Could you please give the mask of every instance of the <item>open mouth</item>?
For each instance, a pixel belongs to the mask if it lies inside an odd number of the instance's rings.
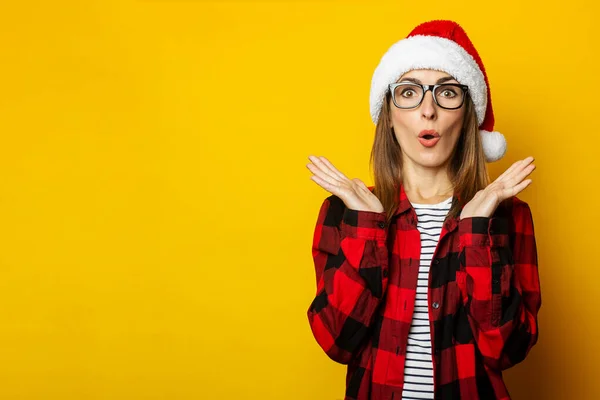
[[[430,134],[427,134],[420,137],[419,136],[419,141],[423,146],[428,147],[432,147],[436,145],[442,137]]]

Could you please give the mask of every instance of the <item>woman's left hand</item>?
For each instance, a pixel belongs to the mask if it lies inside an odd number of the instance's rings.
[[[531,156],[523,160],[517,161],[493,182],[484,189],[477,192],[471,200],[464,206],[459,219],[478,216],[485,217],[489,217],[493,214],[497,207],[503,200],[516,195],[528,186],[532,180],[530,179],[522,180],[526,177],[536,168],[533,162],[534,158]]]

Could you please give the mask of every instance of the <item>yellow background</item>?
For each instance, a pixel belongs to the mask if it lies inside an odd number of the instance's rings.
[[[310,248],[317,210],[327,193],[309,179],[308,154],[326,155],[347,175],[373,182],[367,163],[374,131],[368,112],[369,79],[382,54],[421,21],[438,18],[455,19],[464,26],[483,58],[491,83],[497,129],[507,137],[508,152],[501,161],[488,165],[494,178],[515,161],[533,154],[536,158],[532,184],[519,196],[532,206],[538,245],[543,304],[540,316],[540,340],[526,361],[504,374],[514,399],[596,399],[600,394],[598,361],[600,357],[599,323],[598,198],[599,107],[597,10],[594,2],[446,1],[277,1],[260,2],[144,1],[2,2],[0,13],[0,399],[239,399],[334,400],[343,398],[345,367],[330,361],[313,340],[305,313],[316,290]]]

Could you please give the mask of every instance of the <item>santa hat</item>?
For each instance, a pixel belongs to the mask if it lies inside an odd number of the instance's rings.
[[[493,130],[494,126],[494,117],[488,80],[483,64],[477,52],[463,28],[453,21],[445,20],[434,20],[417,25],[408,36],[392,45],[382,57],[373,74],[370,93],[370,111],[373,122],[377,123],[381,109],[389,84],[396,82],[402,75],[411,70],[418,69],[430,69],[443,71],[453,76],[459,83],[467,85],[476,113],[486,161],[491,162],[501,159],[506,151],[506,140],[502,134]]]

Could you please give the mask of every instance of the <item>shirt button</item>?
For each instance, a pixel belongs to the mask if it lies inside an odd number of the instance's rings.
[[[435,259],[434,262],[434,264],[439,264],[439,259]]]
[[[383,277],[388,277],[388,270],[387,269],[383,271]]]
[[[433,305],[432,306],[434,309],[438,309],[439,307],[439,303],[435,302],[431,304]]]
[[[490,229],[489,232],[490,234],[494,234],[494,230],[492,229]]]
[[[383,227],[384,229],[386,225],[385,222],[380,221],[379,223],[378,221],[378,227],[383,229]]]

